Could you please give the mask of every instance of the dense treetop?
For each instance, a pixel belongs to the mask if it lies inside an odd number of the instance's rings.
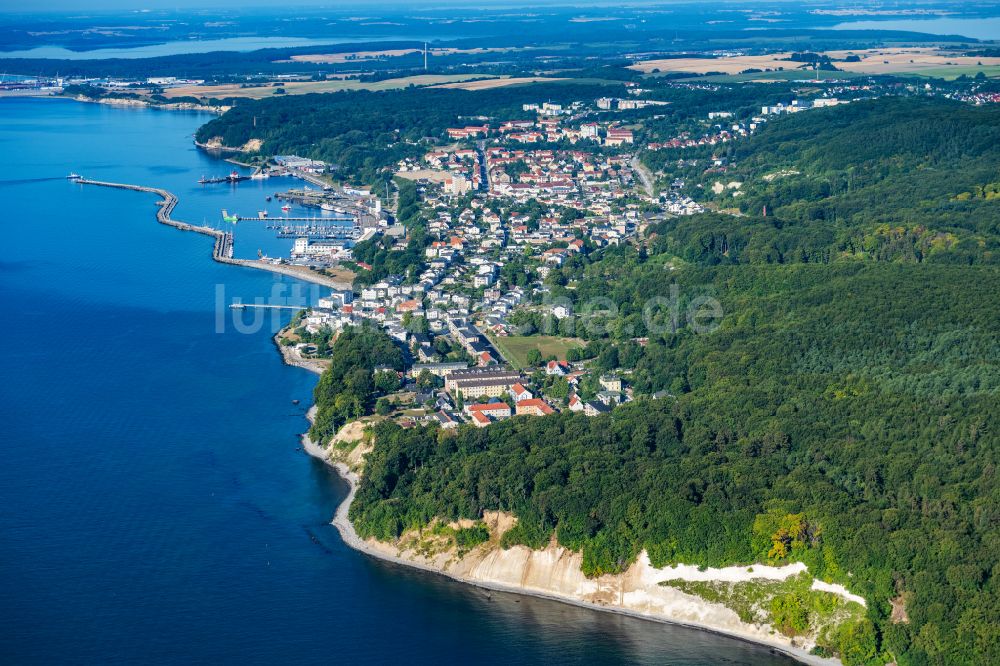
[[[686,260],[708,263],[767,263],[828,262],[846,258],[963,263],[998,263],[1000,257],[1000,208],[984,196],[971,196],[1000,180],[1000,108],[993,106],[974,107],[956,102],[909,98],[885,98],[814,110],[771,121],[749,141],[732,143],[722,153],[736,163],[724,173],[709,173],[698,178],[704,196],[714,181],[743,183],[738,190],[729,190],[716,201],[721,208],[737,208],[744,217],[725,216],[680,218],[661,227],[668,248]],[[660,169],[677,158],[677,150],[647,154],[648,164]]]
[[[822,644],[851,665],[896,659],[900,664],[976,664],[1000,662],[1000,596],[995,573],[1000,557],[1000,486],[996,481],[1000,408],[1000,269],[996,265],[996,206],[998,110],[948,104],[888,100],[802,114],[776,122],[740,150],[735,169],[748,179],[744,195],[731,201],[748,213],[767,203],[769,216],[708,214],[663,222],[643,247],[621,246],[568,264],[547,280],[553,295],[570,298],[578,306],[578,330],[595,371],[618,368],[641,395],[668,394],[657,400],[645,398],[595,419],[568,413],[542,418],[517,417],[482,430],[466,428],[456,433],[381,425],[351,515],[361,533],[387,539],[440,518],[477,518],[486,510],[510,510],[520,521],[503,542],[542,547],[552,538],[582,553],[587,574],[623,571],[644,548],[656,564],[683,562],[715,566],[760,561],[804,561],[814,575],[844,584],[869,602],[866,620]],[[717,329],[697,334],[685,314],[698,296],[717,298],[723,313]],[[613,310],[586,315],[586,304],[598,296],[611,299]],[[891,599],[905,606],[909,622],[891,621]],[[801,174],[767,180],[758,177],[784,168]]]

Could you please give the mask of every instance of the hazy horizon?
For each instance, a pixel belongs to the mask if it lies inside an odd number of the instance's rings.
[[[439,7],[476,9],[523,8],[543,5],[551,7],[563,6],[568,7],[580,6],[597,7],[605,6],[616,9],[652,5],[709,3],[704,0],[633,0],[624,4],[601,0],[485,0],[481,2],[471,3],[466,0],[393,0],[387,3],[380,3],[375,10],[370,3],[353,0],[338,2],[327,0],[297,0],[280,8],[284,10],[305,9],[363,9],[376,13],[396,8],[413,7],[432,9]],[[81,9],[80,2],[73,0],[45,0],[34,3],[30,9],[26,9],[23,3],[12,0],[0,0],[0,13],[19,15],[29,15],[72,11],[79,16],[108,12],[143,12],[199,9],[209,11],[238,11],[248,9],[279,9],[271,0],[246,0],[237,7],[223,2],[200,2],[196,0],[143,0],[139,3],[129,0],[98,0]],[[749,3],[753,0],[727,0],[727,4]],[[768,0],[769,3],[793,2],[793,0]],[[858,7],[879,4],[874,2],[861,2]],[[954,0],[942,0],[941,5],[954,4]]]

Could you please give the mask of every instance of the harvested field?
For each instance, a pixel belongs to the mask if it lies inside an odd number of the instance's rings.
[[[278,86],[270,85],[259,87],[242,88],[237,84],[206,86],[184,86],[168,89],[163,93],[168,99],[187,96],[225,98],[231,97],[257,99],[273,96],[275,90],[279,87],[283,88],[288,95],[297,95],[313,93],[327,93],[345,90],[385,90],[403,88],[411,85],[418,86],[433,86],[439,84],[456,83],[483,76],[474,74],[460,75],[421,75],[404,77],[374,82],[363,82],[355,80],[333,80],[314,82],[280,82]]]
[[[645,73],[652,73],[654,69],[663,72],[685,72],[693,74],[702,74],[713,72],[728,74],[737,74],[751,68],[760,69],[776,69],[780,67],[787,69],[794,69],[802,64],[788,61],[782,59],[790,57],[790,53],[779,53],[770,55],[750,56],[740,56],[717,58],[680,58],[649,60],[636,63],[630,66],[631,69]]]
[[[897,47],[851,51],[831,51],[825,52],[842,72],[873,75],[884,74],[908,74],[942,76],[966,74],[974,74],[980,70],[989,75],[995,74],[995,68],[1000,67],[1000,57],[965,56],[958,52],[943,50],[931,47]],[[795,73],[804,63],[785,60],[790,53],[777,53],[768,55],[713,58],[686,58],[649,60],[635,63],[629,68],[645,73],[664,72],[683,72],[695,75],[706,74],[710,72],[728,75],[736,75],[749,69],[774,70],[782,69],[786,72]],[[848,56],[857,56],[860,60],[856,62],[842,62]],[[837,73],[820,71],[820,75]]]
[[[860,62],[835,62],[838,68],[847,71],[868,74],[888,74],[893,73],[926,74],[933,71],[937,75],[947,72],[949,68],[962,69],[966,74],[978,67],[983,69],[1000,66],[1000,57],[988,57],[968,56],[932,48],[888,48],[853,51],[831,51],[826,54],[835,60],[841,60],[854,54],[861,58]]]
[[[465,90],[483,90],[514,85],[544,82],[550,82],[567,80],[565,78],[543,77],[512,77],[510,78],[497,78],[474,81],[447,83],[432,86],[436,88],[460,89]]]

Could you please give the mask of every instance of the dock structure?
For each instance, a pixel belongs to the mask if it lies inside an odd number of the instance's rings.
[[[294,310],[296,311],[306,309],[307,306],[303,305],[289,305],[260,303],[245,303],[237,301],[228,306],[232,309],[249,309],[253,308],[262,309],[289,310]]]
[[[162,198],[157,203],[158,208],[156,218],[158,222],[185,231],[189,231],[213,237],[214,241],[212,255],[213,260],[221,263],[264,270],[277,274],[283,275],[338,290],[350,289],[352,284],[343,282],[301,267],[274,264],[260,260],[237,259],[233,257],[233,232],[223,231],[202,225],[196,225],[173,219],[171,215],[179,200],[176,195],[164,189],[131,184],[92,180],[81,177],[73,180],[82,185],[89,185],[156,194]]]
[[[290,167],[289,172],[290,174],[314,185],[319,187],[324,190],[328,190],[332,188],[329,184],[318,177],[306,171],[299,169],[291,169]]]
[[[208,184],[231,183],[236,183],[250,180],[250,176],[236,175],[231,175],[221,177],[203,177],[196,182],[203,185]]]
[[[304,222],[311,223],[316,226],[341,227],[348,227],[347,223],[353,226],[356,219],[352,216],[335,216],[331,215],[326,217],[319,216],[305,217],[291,217],[287,216],[275,217],[269,217],[268,220],[274,222]],[[245,217],[236,215],[237,221],[263,219],[258,217]]]
[[[321,225],[272,225],[267,228],[277,231],[277,238],[296,238],[303,237],[319,239],[357,240],[363,232],[359,227],[353,226]]]

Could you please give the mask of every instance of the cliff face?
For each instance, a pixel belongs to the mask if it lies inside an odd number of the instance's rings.
[[[499,546],[499,538],[517,519],[502,513],[487,513],[483,519],[491,533],[491,541],[460,554],[451,542],[431,531],[405,533],[396,543],[385,543],[370,539],[362,543],[363,550],[380,557],[443,573],[458,580],[500,589],[548,597],[594,607],[703,628],[778,647],[809,663],[837,664],[836,660],[820,658],[807,653],[816,644],[811,636],[786,637],[767,624],[746,622],[732,609],[661,583],[665,581],[692,581],[714,583],[776,582],[803,574],[806,565],[798,563],[775,567],[761,565],[700,570],[694,566],[678,565],[659,569],[652,566],[645,551],[626,572],[590,579],[582,573],[582,554],[573,552],[553,542],[541,551],[518,545],[505,550]]]
[[[305,438],[306,449],[334,464],[351,486],[351,492],[339,509],[333,522],[348,545],[379,558],[440,573],[460,581],[497,589],[541,596],[586,606],[702,628],[779,648],[806,664],[840,665],[838,660],[819,657],[808,653],[815,646],[817,635],[863,610],[864,600],[841,587],[812,580],[811,588],[839,597],[842,610],[833,622],[812,632],[791,638],[780,633],[759,616],[743,619],[735,610],[664,582],[730,586],[757,585],[764,587],[806,575],[806,566],[800,562],[778,567],[759,565],[703,569],[683,564],[660,568],[653,567],[645,551],[625,572],[587,579],[582,570],[582,555],[551,542],[545,549],[535,550],[520,545],[505,549],[500,546],[501,536],[516,524],[516,517],[499,512],[485,512],[482,522],[489,529],[490,540],[467,551],[459,551],[449,531],[472,526],[473,520],[406,532],[394,543],[359,538],[347,516],[370,443],[360,438],[358,447],[321,451]],[[353,439],[361,433],[341,431],[345,439]]]

